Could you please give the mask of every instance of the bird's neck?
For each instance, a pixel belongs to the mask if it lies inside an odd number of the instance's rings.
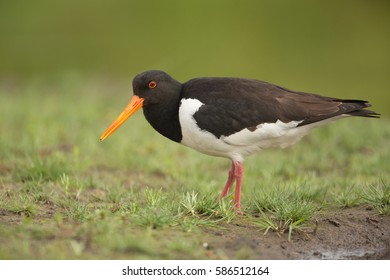
[[[181,127],[180,125],[178,113],[180,100],[178,96],[178,98],[173,100],[167,100],[166,102],[162,103],[151,104],[143,108],[144,116],[154,129],[164,136],[171,140],[179,143],[182,139]]]

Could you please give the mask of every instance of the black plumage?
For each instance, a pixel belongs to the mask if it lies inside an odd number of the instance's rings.
[[[274,123],[278,120],[287,123],[291,121],[303,121],[298,125],[300,126],[323,120],[343,114],[348,114],[356,116],[373,117],[377,117],[377,113],[363,109],[371,105],[365,101],[359,100],[348,100],[326,97],[315,94],[292,91],[266,82],[255,80],[236,78],[197,78],[189,81],[183,84],[182,98],[196,98],[205,104],[193,115],[200,128],[208,131],[212,133],[217,137],[230,135],[239,131],[245,128],[252,130],[258,125],[264,123]]]

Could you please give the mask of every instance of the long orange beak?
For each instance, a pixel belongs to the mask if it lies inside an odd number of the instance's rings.
[[[112,133],[116,130],[133,114],[143,106],[143,103],[144,99],[134,95],[132,99],[122,112],[117,118],[100,137],[100,141],[102,141],[109,137]]]

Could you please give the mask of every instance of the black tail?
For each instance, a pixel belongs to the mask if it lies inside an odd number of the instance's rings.
[[[364,109],[373,105],[371,105],[371,104],[366,101],[360,100],[349,100],[345,99],[347,100],[339,100],[343,103],[338,107],[343,111],[346,113],[343,113],[352,116],[368,117],[375,118],[379,118],[380,114],[374,111]]]

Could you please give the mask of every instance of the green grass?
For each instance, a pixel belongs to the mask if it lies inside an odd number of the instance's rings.
[[[363,192],[362,197],[365,201],[374,206],[377,211],[381,214],[389,214],[390,212],[390,188],[388,184],[383,183],[383,185],[372,185],[367,187]]]
[[[2,134],[0,140],[0,259],[48,259],[195,258],[226,258],[222,250],[218,256],[209,256],[203,244],[207,241],[207,230],[211,228],[224,228],[234,221],[253,226],[264,233],[275,232],[288,238],[313,225],[316,216],[325,210],[366,205],[376,210],[379,215],[389,215],[390,195],[389,172],[390,160],[390,120],[385,117],[378,119],[350,118],[316,130],[293,147],[283,150],[268,150],[245,160],[245,173],[242,199],[244,215],[236,215],[232,207],[232,195],[218,202],[217,198],[225,182],[230,165],[229,160],[203,155],[161,137],[149,126],[140,113],[133,117],[111,137],[102,143],[98,141],[100,135],[128,102],[130,95],[128,89],[102,79],[85,84],[81,78],[68,77],[53,83],[42,82],[18,85],[11,89],[0,86],[0,114]]]
[[[269,193],[265,193],[254,199],[254,207],[259,213],[260,221],[257,221],[261,228],[265,230],[265,234],[271,229],[279,233],[283,233],[288,229],[288,239],[291,240],[291,234],[294,229],[300,229],[301,226],[311,221],[316,211],[320,208],[322,203],[316,203],[315,198],[320,197],[318,193],[309,195],[303,191],[289,190],[290,194],[285,192],[287,191],[276,188]]]

